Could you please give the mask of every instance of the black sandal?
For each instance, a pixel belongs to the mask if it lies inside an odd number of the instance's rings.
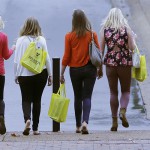
[[[0,116],[0,134],[2,135],[6,133],[6,128],[5,124],[4,117]]]
[[[23,135],[27,135],[25,136],[29,135],[31,128],[27,128],[23,131]]]
[[[81,125],[80,127],[76,127],[76,133],[81,133]]]
[[[83,126],[81,131],[83,135],[84,134],[89,134],[89,133],[86,126]]]
[[[30,134],[30,129],[31,131],[30,124],[30,120],[27,120],[26,123],[25,128],[23,132],[23,135],[27,135],[26,136]]]

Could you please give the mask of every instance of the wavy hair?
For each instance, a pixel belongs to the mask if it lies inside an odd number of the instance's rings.
[[[3,20],[1,16],[0,17],[0,30],[4,29],[5,25]]]
[[[75,31],[78,37],[83,36],[85,35],[86,31],[91,31],[91,24],[87,18],[83,10],[77,9],[76,10],[75,9],[73,13],[72,24],[72,32],[73,32]]]
[[[20,36],[28,35],[35,36],[41,36],[42,35],[41,28],[38,22],[38,20],[33,17],[30,17],[26,19],[22,28],[20,31]]]
[[[124,16],[123,17],[122,11],[118,8],[112,8],[109,12],[107,16],[104,20],[101,25],[102,27],[102,29],[110,27],[110,28],[114,28],[115,30],[116,31],[123,27],[125,27],[130,28],[128,24],[128,22]]]

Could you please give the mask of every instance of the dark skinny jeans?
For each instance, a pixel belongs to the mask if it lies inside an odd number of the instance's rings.
[[[4,99],[4,90],[5,80],[5,76],[0,75],[0,116],[1,114],[4,118],[5,107],[5,103],[3,99]]]
[[[96,72],[97,72],[95,67],[90,63],[88,63],[88,64],[82,67],[74,68],[76,67],[70,67],[70,76],[73,88],[74,94],[74,104],[75,114],[76,122],[76,126],[79,127],[81,126],[81,121],[84,122],[84,120],[87,124],[89,120],[89,118],[91,107],[91,99],[94,86],[96,78]],[[82,110],[83,112],[83,119],[82,116]]]
[[[20,87],[22,96],[22,107],[24,116],[25,124],[28,119],[30,120],[31,118],[31,108],[32,110],[32,117],[33,123],[32,127],[33,131],[39,130],[38,129],[39,120],[41,109],[41,100],[42,94],[46,84],[47,80],[48,74],[46,69],[45,68],[42,72],[42,73],[32,76],[19,76],[18,80],[19,82]],[[34,105],[31,105],[32,104]]]

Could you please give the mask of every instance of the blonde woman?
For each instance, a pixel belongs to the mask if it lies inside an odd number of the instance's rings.
[[[3,20],[1,16],[0,17],[0,134],[4,134],[6,133],[5,118],[4,114],[5,112],[5,108],[4,95],[3,97],[4,93],[5,77],[5,73],[4,60],[5,60],[9,59],[15,49],[15,46],[12,46],[12,47],[9,51],[8,46],[8,39],[6,34],[1,31],[2,30],[3,30],[5,25]]]
[[[119,116],[121,120],[124,127],[129,127],[129,124],[126,117],[126,112],[129,101],[130,89],[131,78],[132,56],[132,50],[134,50],[135,46],[134,38],[133,38],[131,29],[127,21],[123,15],[120,9],[116,8],[112,8],[109,12],[107,17],[105,19],[102,24],[100,36],[100,40],[101,48],[102,52],[104,53],[105,46],[107,46],[107,51],[105,56],[104,57],[104,63],[106,66],[106,74],[107,76],[110,89],[110,104],[112,116],[112,124],[111,131],[117,131],[118,125],[118,109],[120,105],[120,109]],[[120,82],[121,92],[120,102],[118,96],[118,81]]]
[[[20,36],[17,41],[14,61],[15,79],[15,81],[18,85],[18,82],[20,87],[22,98],[22,106],[25,124],[25,127],[23,133],[24,135],[28,135],[30,134],[31,116],[31,111],[32,113],[32,117],[33,125],[32,123],[33,134],[35,135],[39,135],[40,133],[38,130],[39,119],[40,115],[41,107],[41,100],[42,94],[46,84],[48,78],[48,85],[49,87],[52,83],[51,74],[51,65],[49,56],[48,52],[45,38],[42,35],[41,28],[38,22],[38,20],[33,17],[28,17],[30,18],[27,18],[21,30],[20,31]],[[25,68],[20,64],[20,60],[22,57],[30,42],[31,41],[33,41],[37,39],[38,36],[38,47],[39,45],[44,48],[43,49],[47,51],[47,57],[45,66],[43,70],[40,74],[35,74],[31,72]]]

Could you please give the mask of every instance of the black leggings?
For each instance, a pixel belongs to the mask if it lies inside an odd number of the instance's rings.
[[[29,119],[31,119],[31,104],[33,104],[32,109],[32,114],[33,126],[32,124],[33,131],[39,130],[38,129],[39,120],[41,109],[41,100],[42,94],[46,84],[47,80],[48,74],[46,69],[45,68],[42,72],[42,73],[32,76],[20,76],[18,79],[21,91],[22,97],[22,107],[24,115],[24,118],[25,122]]]
[[[5,106],[4,99],[3,101],[4,97],[4,90],[5,80],[5,76],[0,75],[0,115],[4,116]]]

